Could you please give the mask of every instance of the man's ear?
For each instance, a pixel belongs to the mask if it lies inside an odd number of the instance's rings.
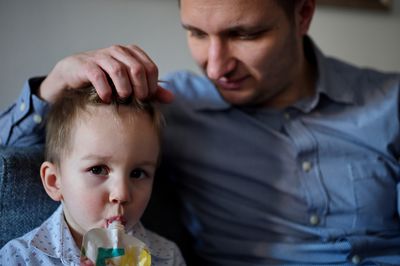
[[[295,13],[295,20],[298,27],[299,31],[298,33],[302,36],[306,34],[307,34],[315,11],[315,0],[300,0],[298,4],[296,4]]]
[[[42,163],[40,170],[41,179],[43,184],[44,188],[49,196],[54,200],[57,201],[61,201],[62,199],[61,184],[61,177],[56,167],[53,163],[46,161]]]

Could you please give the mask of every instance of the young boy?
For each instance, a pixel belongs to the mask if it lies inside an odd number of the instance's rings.
[[[93,228],[104,228],[112,221],[118,219],[124,224],[127,232],[144,242],[149,249],[152,257],[152,265],[185,265],[180,252],[175,244],[151,232],[145,230],[140,221],[151,194],[154,175],[158,164],[160,149],[160,132],[162,125],[162,118],[150,103],[144,103],[133,99],[122,101],[114,99],[111,104],[103,104],[93,88],[67,91],[53,105],[47,119],[46,160],[42,165],[40,171],[42,182],[47,193],[54,200],[62,203],[52,216],[40,226],[22,237],[8,242],[0,251],[0,265],[80,265],[80,251],[83,235]]]

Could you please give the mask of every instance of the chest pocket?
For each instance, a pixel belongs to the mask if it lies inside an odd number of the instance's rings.
[[[356,212],[356,217],[354,222],[354,226],[364,228],[367,230],[389,230],[399,227],[399,209],[398,205],[400,201],[399,196],[400,186],[396,180],[395,173],[390,167],[390,166],[380,161],[370,161],[372,162],[352,163],[348,165],[348,169],[351,180]]]

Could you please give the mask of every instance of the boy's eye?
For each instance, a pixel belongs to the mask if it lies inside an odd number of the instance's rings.
[[[146,177],[147,175],[145,171],[142,169],[139,168],[135,169],[131,172],[130,177],[134,179],[140,179]]]
[[[108,172],[109,172],[107,167],[103,166],[95,166],[93,167],[92,167],[88,170],[94,175],[101,175],[103,176],[108,174]]]

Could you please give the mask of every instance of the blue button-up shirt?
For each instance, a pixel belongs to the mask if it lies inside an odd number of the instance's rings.
[[[400,193],[400,131],[399,112],[400,76],[396,73],[382,73],[368,69],[361,69],[327,57],[314,47],[318,71],[316,94],[283,110],[260,108],[243,108],[231,106],[222,99],[211,82],[205,78],[188,72],[173,73],[166,78],[169,82],[169,88],[177,95],[174,104],[162,106],[167,122],[163,146],[163,175],[174,178],[185,206],[185,223],[196,241],[196,249],[207,265],[225,265],[236,266],[285,264],[304,265],[350,265],[354,264],[377,265],[400,265],[400,223],[399,219]],[[34,109],[18,122],[9,120],[19,112],[16,104],[8,113],[0,117],[0,124],[7,124],[10,130],[1,129],[1,138],[14,145],[40,139],[40,125],[33,122]],[[26,88],[21,98],[28,97],[30,89]]]
[[[400,265],[400,223],[399,219],[400,185],[400,133],[399,112],[400,74],[385,74],[372,70],[364,70],[324,56],[314,48],[319,73],[314,96],[300,101],[284,110],[275,110],[263,108],[242,108],[234,107],[225,102],[216,91],[213,84],[205,78],[182,72],[170,76],[170,86],[176,95],[175,104],[163,107],[167,120],[163,162],[169,169],[169,174],[176,180],[186,207],[186,223],[197,242],[197,251],[211,265],[269,265],[273,264],[320,265],[330,264],[345,265],[368,263]]]

